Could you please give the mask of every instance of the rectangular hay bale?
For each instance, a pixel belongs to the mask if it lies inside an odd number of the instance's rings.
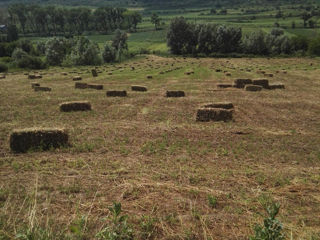
[[[99,90],[103,90],[103,85],[97,84],[89,84],[88,83],[87,88]]]
[[[72,102],[65,102],[60,104],[60,111],[64,112],[79,111],[89,111],[91,110],[91,106],[90,102],[86,101],[74,101]]]
[[[78,89],[84,89],[88,88],[88,84],[87,83],[77,82],[75,84],[75,88]]]
[[[252,84],[252,80],[250,79],[235,79],[234,84],[235,87],[238,88],[243,88],[246,86],[244,85]]]
[[[266,89],[270,88],[269,87],[269,80],[267,79],[254,79],[252,82],[253,85],[257,85],[262,87]]]
[[[233,103],[229,102],[219,102],[215,103],[209,103],[202,106],[201,108],[214,108],[229,109],[233,109],[234,107]]]
[[[136,86],[131,86],[131,90],[134,91],[146,92],[147,90],[147,88],[143,86],[139,86],[135,85]]]
[[[30,129],[14,130],[10,135],[10,147],[13,152],[20,153],[24,153],[30,150],[48,150],[52,148],[58,148],[63,146],[67,146],[69,138],[68,134],[65,129],[49,128],[37,129],[34,128]]]
[[[185,97],[185,92],[183,91],[166,91],[166,97]]]
[[[42,91],[47,92],[53,90],[51,88],[47,87],[35,86],[34,89],[35,92]]]
[[[121,91],[113,90],[111,91],[107,91],[106,93],[107,97],[125,97],[127,96],[127,92],[125,91]]]
[[[214,108],[199,108],[197,112],[196,121],[206,122],[213,121],[231,121],[233,118],[233,110],[228,109]]]

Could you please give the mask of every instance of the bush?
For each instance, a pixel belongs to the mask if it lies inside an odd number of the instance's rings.
[[[33,56],[27,55],[22,58],[17,60],[16,62],[17,62],[18,67],[22,68],[37,69],[44,69],[48,66],[41,60],[41,58]]]
[[[267,45],[266,44],[265,40],[265,36],[263,32],[262,31],[259,31],[255,32],[250,33],[252,34],[247,35],[244,37],[242,45],[244,53],[254,54],[263,55],[268,53]]]
[[[183,17],[177,17],[171,21],[169,29],[167,35],[167,44],[170,49],[171,53],[176,54],[189,54],[194,53],[196,52],[197,38],[197,34],[195,34],[195,25],[193,24],[188,23]]]
[[[292,47],[294,51],[298,51],[302,50],[303,51],[307,51],[308,49],[309,41],[307,37],[301,36],[297,36],[292,38],[291,37],[291,41]]]
[[[0,63],[0,72],[7,72],[8,70],[8,68],[6,64],[2,63]]]
[[[16,62],[28,56],[28,53],[21,49],[21,48],[17,48],[13,51],[12,56],[12,57]]]
[[[308,48],[308,52],[311,56],[312,55],[320,56],[320,38],[315,39],[311,40],[311,41]]]
[[[104,62],[108,63],[113,62],[116,60],[116,54],[115,50],[111,45],[107,43],[104,48],[104,51],[102,55]]]
[[[256,235],[249,238],[251,240],[284,240],[285,238],[283,234],[282,233],[283,227],[281,223],[278,219],[276,219],[277,214],[279,213],[280,205],[274,203],[266,209],[268,215],[264,220],[263,226],[258,224],[254,227],[255,234]]]
[[[118,203],[114,202],[112,207],[109,207],[109,211],[111,212],[110,224],[99,232],[96,236],[97,239],[110,240],[133,240],[134,238],[134,234],[133,230],[129,224],[127,222],[128,215],[122,215],[121,203]]]
[[[88,39],[84,37],[80,37],[76,42],[75,47],[73,48],[71,53],[69,57],[73,65],[100,65],[102,62],[101,53],[100,55],[100,50],[97,44],[92,42]]]
[[[67,48],[68,48],[66,39],[62,39],[55,38],[48,40],[45,44],[45,51],[46,59],[49,65],[55,66],[57,65],[61,65],[66,56]],[[40,48],[42,47],[40,46],[39,46]]]
[[[18,42],[18,46],[24,51],[29,54],[33,54],[35,52],[34,48],[32,44],[29,40],[21,40]]]
[[[8,43],[2,42],[0,44],[0,57],[11,57],[13,52],[18,46],[18,42],[12,42]]]

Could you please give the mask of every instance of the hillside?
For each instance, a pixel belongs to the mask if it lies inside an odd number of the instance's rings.
[[[188,7],[217,7],[244,6],[252,6],[271,5],[273,6],[283,4],[306,4],[309,2],[300,0],[284,0],[280,1],[272,0],[223,0],[219,1],[215,0],[189,0],[185,1],[173,0],[160,0],[162,1],[154,0],[122,0],[118,1],[112,0],[1,0],[0,5],[7,5],[15,3],[26,3],[49,4],[53,4],[75,6],[103,6],[107,5],[131,7],[136,6],[142,6],[152,8],[172,8],[179,7],[183,8]]]

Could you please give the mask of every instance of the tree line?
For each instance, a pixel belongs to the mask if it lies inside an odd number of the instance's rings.
[[[119,61],[121,61],[123,57],[128,57],[127,32],[117,29],[111,42],[106,42],[102,50],[99,48],[98,44],[83,36],[71,38],[59,37],[54,37],[49,39],[45,42],[39,42],[35,44],[28,40],[23,40],[7,43],[0,43],[0,55],[4,63],[0,63],[0,72],[7,71],[8,67],[13,68],[43,69],[49,66],[65,66],[67,67],[83,65],[99,65],[103,63],[109,63]]]
[[[181,55],[199,55],[210,56],[235,53],[238,54],[263,55],[274,55],[299,53],[301,54],[320,55],[320,38],[310,39],[300,36],[290,38],[284,34],[283,30],[279,28],[275,28],[269,33],[265,33],[260,30],[255,31],[243,36],[241,27],[236,27],[213,24],[196,24],[188,22],[185,18],[179,17],[172,20],[167,33],[167,44],[172,54]]]
[[[67,36],[80,35],[86,32],[93,31],[103,33],[110,33],[117,29],[121,29],[134,32],[137,28],[137,26],[142,20],[141,14],[135,11],[130,11],[124,8],[108,7],[100,7],[96,9],[92,9],[85,7],[69,8],[53,6],[45,6],[33,4],[13,4],[8,7],[8,19],[9,25],[16,25],[20,33],[25,34],[31,34],[43,36]]]

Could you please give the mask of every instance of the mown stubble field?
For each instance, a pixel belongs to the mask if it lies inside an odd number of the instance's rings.
[[[109,207],[113,201],[122,203],[123,212],[129,216],[129,223],[133,225],[136,239],[247,239],[256,223],[262,223],[265,205],[273,201],[281,203],[279,218],[284,225],[287,236],[293,239],[320,239],[320,63],[318,59],[299,58],[277,59],[220,59],[164,58],[148,56],[120,64],[98,67],[102,71],[96,79],[91,76],[90,67],[68,68],[53,68],[41,72],[44,78],[32,81],[22,72],[12,73],[0,81],[0,235],[5,239],[11,239],[17,234],[33,228],[55,233],[57,240],[69,235],[70,239],[91,239],[108,224]],[[11,130],[30,127],[63,127],[69,130],[71,147],[45,152],[29,152],[25,154],[10,153],[8,138]],[[220,82],[231,82],[236,78],[261,78],[260,69],[273,74],[269,82],[283,82],[287,88],[280,90],[264,90],[260,92],[248,92],[241,89],[218,90],[215,85]],[[202,103],[229,101],[235,105],[234,122],[195,122],[196,110]],[[89,100],[94,108],[91,112],[63,113],[59,111],[59,103],[77,100]],[[76,75],[82,75],[82,82],[104,84],[104,90],[76,89],[71,78]],[[166,90],[184,90],[187,97],[169,99],[163,96]],[[120,98],[106,97],[105,90],[128,90],[128,97]],[[52,88],[52,92],[34,92],[30,85],[34,81]],[[131,85],[142,85],[148,87],[148,92],[140,93],[130,91]],[[216,206],[209,205],[208,196],[217,200]],[[182,68],[163,74],[158,73],[178,67]],[[232,76],[227,76],[216,68],[230,72]],[[81,219],[85,219],[85,225],[78,224]],[[149,228],[144,227],[146,222],[151,224]],[[184,75],[189,71],[195,71],[190,75]],[[152,75],[153,79],[147,79],[147,75]]]

